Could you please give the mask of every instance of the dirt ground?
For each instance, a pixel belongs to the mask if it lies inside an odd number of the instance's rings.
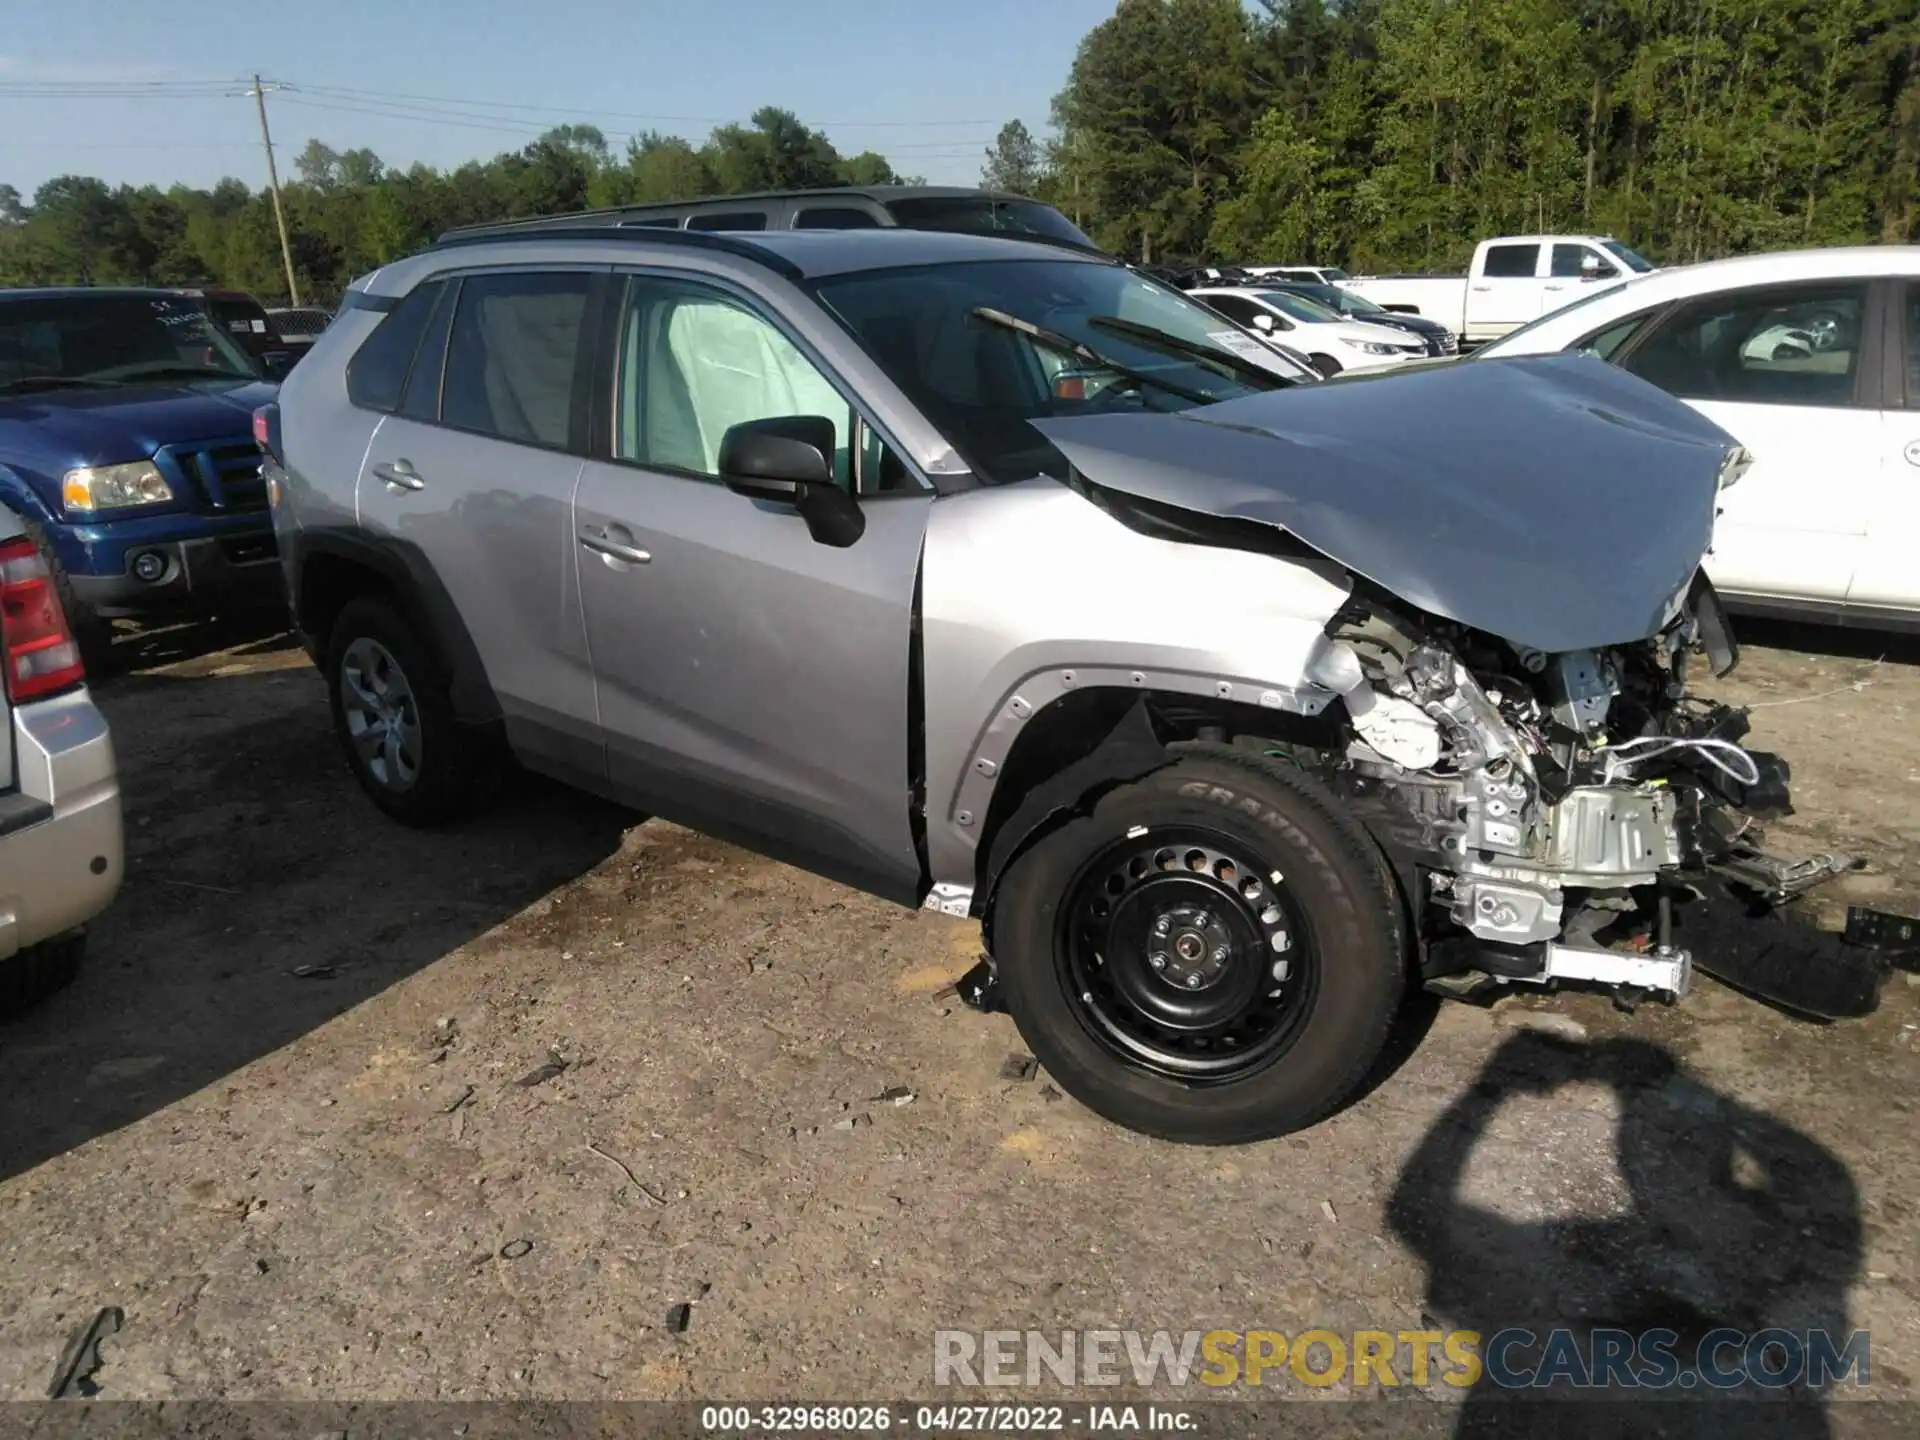
[[[106,1304],[126,1313],[97,1378],[106,1398],[715,1398],[848,1400],[931,1395],[934,1329],[1482,1328],[1541,1314],[1870,1329],[1874,1396],[1920,1399],[1920,989],[1896,973],[1871,1018],[1821,1027],[1789,1019],[1704,979],[1685,1005],[1623,1014],[1589,993],[1438,1007],[1396,1068],[1357,1104],[1306,1135],[1226,1152],[1150,1142],[1102,1123],[1037,1077],[1003,1078],[1016,1031],[939,993],[977,954],[972,926],[888,905],[679,829],[531,781],[470,827],[422,835],[387,822],[359,795],[335,749],[317,676],[288,640],[182,632],[122,640],[129,671],[98,687],[122,757],[130,871],[74,989],[0,1033],[0,1398],[41,1397],[69,1334]],[[1747,627],[1747,660],[1723,691],[1757,708],[1754,741],[1792,758],[1799,814],[1776,828],[1780,848],[1858,851],[1873,865],[1827,895],[1920,914],[1920,654],[1866,638]]]

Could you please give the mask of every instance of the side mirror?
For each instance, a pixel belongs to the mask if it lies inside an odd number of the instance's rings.
[[[1253,319],[1253,328],[1264,334],[1271,334],[1275,327],[1274,317],[1270,313],[1262,312],[1255,315]]]
[[[293,357],[289,352],[281,351],[267,352],[262,358],[262,367],[268,378],[275,380],[283,379],[293,368]]]
[[[864,532],[865,516],[851,495],[834,483],[831,458],[837,446],[833,422],[825,416],[798,415],[774,417],[735,424],[723,434],[718,460],[721,477],[731,491],[752,499],[791,506],[798,511],[816,542],[841,549],[854,544]]]

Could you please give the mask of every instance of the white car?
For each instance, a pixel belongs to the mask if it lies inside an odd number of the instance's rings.
[[[1754,457],[1751,468],[1724,497],[1707,570],[1734,608],[1874,626],[1920,627],[1920,346],[1920,247],[1876,246],[1751,256],[1658,272],[1601,289],[1484,348],[1475,359],[1577,350],[1597,356],[1668,390],[1732,433]]]
[[[1203,287],[1187,292],[1189,296],[1279,347],[1305,356],[1322,375],[1331,376],[1346,370],[1396,365],[1428,354],[1424,341],[1405,330],[1353,321],[1310,299],[1280,290],[1233,287]]]

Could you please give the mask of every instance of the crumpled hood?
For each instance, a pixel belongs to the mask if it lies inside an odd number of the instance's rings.
[[[76,466],[120,463],[150,457],[160,446],[195,441],[251,438],[251,411],[275,398],[277,387],[263,381],[232,383],[135,384],[124,389],[56,391],[0,398],[0,461],[22,463],[54,476]]]
[[[1555,355],[1449,364],[1276,391],[1171,414],[1123,414],[1039,420],[1037,427],[1091,485],[1199,513],[1273,524],[1415,606],[1532,648],[1554,652],[1632,642],[1662,629],[1695,575],[1711,537],[1720,469],[1734,440],[1717,426],[1652,386],[1588,356]]]

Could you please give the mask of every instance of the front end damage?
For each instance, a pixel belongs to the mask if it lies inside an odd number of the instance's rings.
[[[1685,996],[1696,968],[1796,1011],[1826,1016],[1863,1013],[1877,1004],[1879,965],[1807,927],[1783,923],[1775,906],[1849,866],[1844,856],[1784,863],[1762,849],[1759,822],[1789,811],[1786,762],[1745,745],[1746,713],[1690,694],[1689,672],[1728,673],[1738,654],[1702,565],[1722,488],[1736,480],[1746,457],[1719,427],[1654,388],[1584,356],[1456,365],[1263,395],[1168,415],[1095,417],[1039,423],[1072,466],[1071,484],[1121,522],[1177,541],[1255,549],[1344,576],[1349,599],[1324,625],[1325,644],[1297,684],[1341,697],[1324,712],[1336,730],[1305,743],[1275,735],[1266,749],[1314,771],[1357,812],[1393,862],[1416,920],[1425,982],[1453,995],[1570,980],[1610,987],[1620,999]]]
[[[1809,934],[1799,963],[1784,963],[1777,946],[1723,945],[1725,930],[1847,868],[1844,856],[1789,864],[1761,849],[1760,821],[1788,811],[1787,762],[1744,745],[1746,712],[1688,694],[1689,667],[1726,674],[1738,659],[1711,588],[1701,576],[1678,615],[1656,635],[1638,643],[1547,654],[1360,593],[1330,626],[1325,678],[1342,688],[1348,720],[1344,752],[1329,758],[1324,777],[1361,817],[1395,863],[1420,919],[1423,976],[1430,988],[1459,996],[1566,980],[1609,986],[1628,1004],[1641,995],[1675,1001],[1687,994],[1695,967],[1796,1010],[1831,1016],[1871,1008],[1872,965],[1836,959]]]

